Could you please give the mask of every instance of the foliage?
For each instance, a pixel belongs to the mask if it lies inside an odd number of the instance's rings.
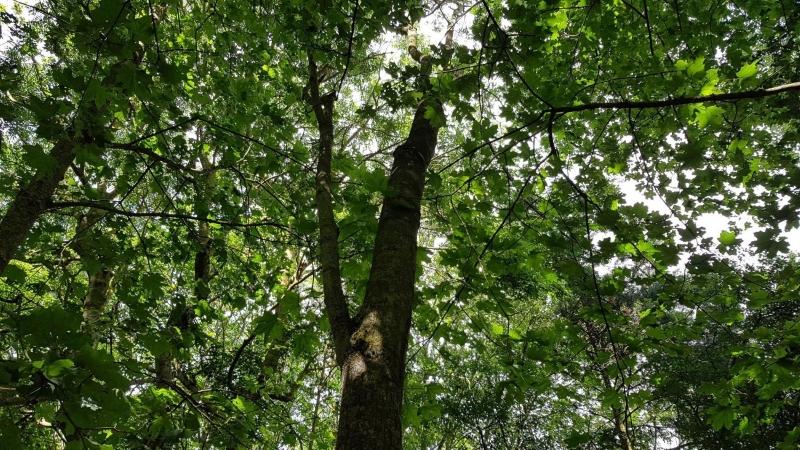
[[[319,136],[309,92],[309,53],[315,58],[325,91],[336,95],[332,186],[344,291],[353,312],[365,296],[381,202],[387,194],[393,151],[409,133],[413,111],[425,96],[435,95],[446,107],[425,110],[425,118],[440,127],[439,148],[427,172],[418,250],[416,296],[407,356],[403,421],[407,448],[795,448],[800,442],[800,267],[786,237],[800,226],[799,60],[800,6],[776,0],[647,2],[574,0],[453,2],[309,1],[44,0],[0,5],[0,209],[6,210],[24,186],[56,170],[50,149],[66,141],[78,143],[71,167],[0,279],[0,438],[7,448],[334,448],[340,381],[323,300],[315,194]],[[416,28],[454,29],[454,49],[421,33],[416,44],[406,35]],[[86,319],[91,292],[104,292],[99,322]],[[726,223],[716,236],[702,229],[711,216]],[[414,58],[410,44],[428,59]]]

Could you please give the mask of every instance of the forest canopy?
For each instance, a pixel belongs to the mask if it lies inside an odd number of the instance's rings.
[[[800,4],[790,0],[477,0],[319,0],[3,0],[0,4],[0,441],[6,449],[796,449],[800,443],[800,86]]]

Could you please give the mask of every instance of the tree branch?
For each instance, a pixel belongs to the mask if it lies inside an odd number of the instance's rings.
[[[357,0],[355,4],[351,23],[351,27],[349,36],[348,41],[348,47],[346,55],[346,63],[338,84],[337,92],[340,92],[350,66],[353,54],[352,50],[353,46],[356,23],[359,11],[359,1]]]
[[[162,129],[157,130],[153,132],[147,134],[125,144],[123,145],[134,145],[139,143],[152,137],[154,137],[182,127],[191,123],[199,119],[199,116],[195,115],[189,116],[191,117],[181,119],[172,125]]]
[[[594,102],[578,105],[555,107],[543,110],[540,114],[522,125],[513,128],[501,135],[492,138],[472,148],[454,160],[448,163],[436,171],[437,175],[450,168],[462,160],[474,154],[481,149],[540,123],[545,114],[562,114],[603,109],[634,109],[657,108],[708,102],[721,102],[763,98],[787,92],[800,91],[800,81],[763,89],[717,94],[706,96],[683,97],[661,100],[639,101],[628,101]]]
[[[319,131],[318,157],[316,175],[316,192],[315,196],[319,231],[319,248],[324,300],[327,315],[331,325],[337,362],[341,366],[347,354],[353,323],[342,287],[338,242],[339,231],[335,220],[331,188],[332,180],[331,173],[333,137],[334,133],[333,122],[333,111],[335,94],[330,94],[320,97],[319,82],[316,63],[310,50],[308,50],[309,74],[308,88],[309,94],[309,102],[313,108]]]
[[[633,109],[656,108],[666,107],[708,102],[721,102],[748,99],[757,99],[792,91],[800,91],[800,82],[795,82],[764,89],[758,89],[747,91],[724,93],[705,96],[680,97],[661,100],[627,101],[594,102],[578,105],[555,107],[546,110],[546,112],[560,114],[601,109]]]

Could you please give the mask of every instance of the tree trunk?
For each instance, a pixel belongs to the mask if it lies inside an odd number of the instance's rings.
[[[592,349],[588,353],[589,357],[595,366],[595,369],[598,373],[606,390],[613,390],[617,392],[625,388],[624,382],[617,386],[616,380],[612,382],[607,366],[597,362],[597,356],[600,351],[608,351],[612,353],[614,361],[620,356],[617,353],[617,348],[609,342],[603,342],[603,333],[609,332],[602,327],[598,327],[590,320],[577,320],[586,334],[588,342]],[[627,421],[630,416],[627,407],[623,408],[612,406],[611,411],[613,416],[612,421],[614,425],[614,432],[618,439],[621,450],[634,450],[634,445],[633,436],[628,432]]]
[[[0,275],[4,271],[8,263],[15,255],[19,247],[25,240],[34,224],[47,209],[57,186],[63,179],[67,170],[74,160],[79,146],[95,142],[95,137],[102,135],[103,129],[90,128],[82,130],[65,129],[65,134],[58,140],[49,153],[50,167],[39,169],[29,183],[21,188],[0,222]],[[87,114],[87,122],[92,123],[106,112],[106,103],[101,106],[91,103],[83,113]],[[110,88],[115,83],[116,77],[109,75],[100,84],[105,88]],[[109,74],[114,74],[126,61],[120,60],[110,67]],[[133,61],[138,65],[141,61],[141,56]]]
[[[209,295],[208,284],[210,280],[210,261],[212,250],[208,224],[204,222],[199,222],[196,239],[199,249],[195,255],[194,266],[194,293],[196,301],[208,300]],[[176,376],[183,376],[175,355],[172,351],[156,356],[155,369],[157,382],[168,386],[173,383]],[[181,334],[191,330],[194,324],[194,307],[181,302],[172,309],[168,322],[171,333],[173,328],[180,330]],[[188,388],[194,388],[194,380],[185,377],[180,378]],[[173,342],[175,347],[179,348],[183,345],[177,337]]]
[[[194,256],[194,294],[195,302],[207,301],[211,292],[208,285],[211,280],[211,258],[213,251],[210,231],[207,222],[198,222],[195,239],[198,249]],[[188,377],[181,371],[172,351],[156,356],[155,367],[157,381],[168,385],[174,381],[176,375],[182,377],[181,381],[190,389],[194,388],[195,380]],[[194,305],[180,303],[174,306],[167,321],[170,329],[177,328],[182,333],[189,331],[194,326]],[[197,180],[198,188],[197,194],[198,198],[197,204],[201,205],[197,214],[203,217],[208,213],[208,196],[214,184],[214,177],[212,172]],[[203,157],[201,163],[204,169],[208,169],[210,163]],[[179,348],[184,344],[178,339],[174,339],[174,348]]]
[[[438,137],[439,119],[444,117],[441,102],[428,98],[417,106],[408,139],[394,151],[394,159],[378,225],[370,274],[364,300],[354,320],[350,315],[347,300],[342,289],[338,250],[338,229],[335,222],[331,186],[334,92],[321,97],[316,63],[309,51],[309,102],[313,108],[320,136],[316,181],[316,205],[320,233],[319,248],[326,314],[331,324],[336,358],[342,372],[342,386],[336,447],[340,450],[378,449],[397,450],[402,449],[402,417],[406,356],[414,299],[416,271],[417,237],[421,215],[421,203],[427,168],[434,154]],[[423,64],[425,81],[430,69],[429,57]]]
[[[622,450],[632,450],[634,449],[632,440],[628,432],[624,419],[625,411],[618,408],[612,408],[612,412],[614,415],[614,420],[615,432],[620,442],[620,446]]]
[[[342,368],[343,382],[337,444],[337,449],[402,449],[402,412],[407,345],[413,308],[416,271],[417,235],[420,224],[422,195],[424,190],[426,170],[435,150],[438,128],[424,115],[428,107],[433,107],[437,114],[442,115],[441,105],[436,100],[428,100],[418,106],[408,139],[394,151],[394,161],[381,213],[374,249],[372,265],[365,298],[357,320],[358,326],[350,338],[350,347]]]
[[[20,245],[24,242],[37,219],[45,211],[56,188],[63,178],[75,155],[76,145],[73,141],[66,139],[55,144],[49,155],[53,166],[38,170],[31,181],[22,188],[11,203],[0,223],[0,274],[4,271],[8,263],[15,255]]]
[[[89,211],[78,216],[72,247],[79,257],[87,273],[88,279],[87,293],[84,299],[83,308],[83,328],[92,336],[93,342],[99,341],[101,333],[100,319],[105,310],[109,300],[111,284],[114,274],[113,269],[107,256],[108,249],[101,251],[98,247],[98,239],[102,232],[95,228],[103,218],[105,213],[96,209],[90,209]],[[106,201],[113,198],[113,194],[107,193],[105,184],[101,183],[98,190]],[[100,264],[94,271],[90,271],[91,266],[89,262],[94,260]]]

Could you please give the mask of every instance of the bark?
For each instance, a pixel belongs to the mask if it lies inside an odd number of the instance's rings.
[[[211,249],[209,229],[208,223],[198,223],[198,232],[197,241],[199,248],[195,256],[194,269],[195,285],[194,292],[197,300],[207,300],[209,296],[209,292],[208,283],[211,277],[211,266],[210,262],[211,254]]]
[[[195,254],[194,265],[194,294],[196,302],[208,300],[210,294],[209,285],[211,273],[212,242],[208,222],[198,222],[195,240],[198,249]],[[188,388],[194,388],[195,380],[186,376],[182,372],[173,352],[167,352],[156,357],[155,368],[157,382],[168,385],[174,382],[175,376],[182,376],[181,380]],[[174,307],[168,320],[169,328],[177,328],[182,334],[191,330],[194,325],[194,306],[181,303]],[[198,180],[198,188],[199,204],[204,205],[201,209],[207,210],[207,199],[215,181],[213,174],[209,174]],[[210,164],[204,157],[201,161],[204,168]],[[180,342],[176,346],[181,346]]]
[[[38,170],[31,181],[22,187],[8,208],[0,223],[0,274],[4,271],[9,261],[13,259],[19,247],[25,240],[34,224],[42,213],[48,208],[50,200],[56,188],[63,178],[75,156],[76,148],[76,143],[69,139],[64,139],[55,144],[49,154],[53,166]]]
[[[15,255],[20,245],[24,242],[35,222],[49,208],[52,196],[74,159],[79,146],[94,143],[104,130],[92,126],[83,130],[67,129],[48,154],[53,165],[44,169],[39,169],[29,183],[21,188],[7,210],[0,223],[0,273],[2,273],[9,262]],[[106,112],[106,105],[98,107],[91,101],[86,110],[75,111],[86,116],[86,123],[93,123]],[[119,61],[110,67],[109,74],[101,83],[106,88],[112,88],[116,78],[114,75],[126,61]],[[142,61],[140,56],[133,61],[138,65]]]
[[[309,101],[313,108],[319,131],[318,158],[317,164],[315,197],[319,231],[319,257],[323,288],[323,298],[328,319],[331,327],[337,364],[342,365],[349,349],[349,339],[353,326],[342,286],[338,246],[338,228],[335,221],[333,206],[331,169],[333,140],[334,136],[333,117],[334,95],[330,94],[320,97],[317,67],[313,57],[309,51]]]
[[[584,330],[586,334],[588,342],[591,348],[587,353],[602,381],[604,387],[608,390],[614,390],[618,392],[625,388],[624,384],[620,385],[613,381],[609,375],[608,366],[598,363],[597,358],[598,353],[602,351],[608,351],[615,355],[616,349],[603,339],[604,330],[587,320],[579,320],[579,324]],[[622,450],[634,450],[634,440],[628,430],[627,423],[629,415],[627,408],[623,408],[612,406],[611,411],[613,416],[612,421],[614,425],[614,431],[619,441],[619,445]],[[612,357],[618,358],[619,354]]]
[[[210,274],[211,242],[207,223],[199,222],[196,241],[199,247],[195,255],[194,266],[194,280],[195,284],[194,291],[196,301],[207,300],[209,295],[208,284],[210,280]],[[155,366],[156,378],[159,383],[166,384],[174,383],[175,376],[184,377],[179,379],[188,387],[192,388],[195,384],[194,380],[184,376],[180,371],[180,367],[173,352],[168,352],[157,356]],[[181,303],[174,307],[168,320],[169,328],[177,328],[182,334],[191,330],[194,324],[194,307]],[[178,342],[176,346],[181,346]]]
[[[617,436],[620,441],[620,445],[622,450],[634,450],[633,444],[624,421],[623,419],[624,417],[625,411],[618,408],[612,408],[612,412],[614,415],[614,420],[615,432]]]
[[[441,116],[442,112],[440,103],[434,99],[420,103],[416,111],[408,139],[396,149],[387,192],[383,204],[374,248],[372,265],[364,302],[357,318],[358,326],[350,338],[350,346],[342,367],[343,381],[337,444],[337,449],[402,449],[402,413],[407,345],[413,308],[416,271],[417,238],[421,214],[421,200],[424,188],[426,170],[436,148],[438,129],[424,114],[430,106]]]
[[[333,136],[333,113],[335,94],[321,96],[316,64],[309,51],[309,102],[313,108],[319,131],[318,161],[316,179],[316,205],[320,235],[319,253],[326,313],[331,323],[336,359],[342,371],[342,387],[336,449],[402,449],[402,413],[407,345],[413,308],[416,271],[417,238],[421,215],[421,200],[425,184],[426,170],[434,154],[438,136],[438,121],[425,115],[432,109],[435,117],[443,118],[442,104],[437,100],[429,98],[420,103],[415,112],[408,139],[394,151],[394,159],[378,226],[370,274],[364,300],[355,320],[350,317],[347,301],[342,289],[338,249],[338,231],[335,221],[331,188],[331,167]],[[412,35],[409,50],[422,67],[420,81],[423,86],[429,86],[430,58],[421,56]]]
[[[89,289],[86,297],[84,301],[83,319],[85,324],[91,328],[95,327],[106,307],[108,300],[110,289],[111,281],[113,277],[113,272],[109,267],[104,267],[89,276]]]
[[[101,259],[104,259],[96,253],[94,235],[92,229],[102,217],[102,212],[98,210],[91,210],[90,212],[79,217],[75,232],[75,238],[73,247],[78,255],[83,261],[94,258],[100,261],[100,268],[94,272],[87,272],[88,278],[88,289],[83,305],[83,327],[91,334],[94,341],[98,341],[100,336],[99,322],[109,300],[110,288],[114,273],[109,264]]]
[[[0,274],[4,271],[9,261],[13,259],[20,245],[24,242],[35,222],[49,208],[52,196],[74,159],[79,146],[95,142],[95,137],[102,136],[103,130],[90,125],[89,129],[79,130],[67,129],[48,154],[53,166],[38,170],[31,181],[22,187],[10,205],[0,222]],[[106,111],[106,105],[99,106],[92,102],[83,110],[75,111],[81,115],[85,114],[86,123],[95,123]],[[118,72],[126,60],[121,60],[110,66],[108,74],[101,83],[104,88],[114,88]],[[143,55],[134,56],[134,64],[139,65]],[[129,94],[124,90],[122,94]]]

